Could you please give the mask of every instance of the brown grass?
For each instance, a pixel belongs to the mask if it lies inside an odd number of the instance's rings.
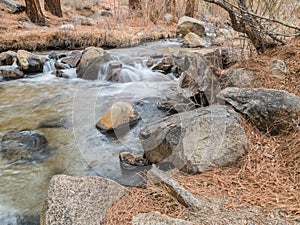
[[[183,218],[184,207],[180,204],[170,195],[167,192],[160,188],[155,186],[150,186],[152,187],[146,189],[134,188],[129,188],[124,196],[112,205],[108,210],[105,217],[104,224],[110,225],[114,224],[131,225],[132,217],[140,213],[145,213],[153,211],[158,211],[169,216],[177,218]]]

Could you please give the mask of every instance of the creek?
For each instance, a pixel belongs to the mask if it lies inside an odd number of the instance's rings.
[[[49,143],[50,155],[48,159],[41,163],[35,162],[20,164],[9,163],[4,159],[0,159],[0,224],[39,224],[39,213],[44,202],[49,182],[52,176],[56,174],[64,174],[78,176],[87,176],[92,175],[101,176],[112,179],[124,185],[131,186],[139,185],[144,180],[143,173],[148,168],[140,167],[132,167],[124,168],[119,162],[119,152],[126,151],[141,155],[143,151],[138,135],[141,127],[145,124],[167,116],[165,112],[158,110],[155,104],[166,97],[167,93],[176,86],[176,79],[170,75],[165,75],[158,72],[154,72],[145,66],[145,62],[149,56],[154,54],[158,55],[167,54],[180,49],[180,43],[165,41],[148,43],[132,48],[114,49],[108,51],[113,58],[124,65],[121,73],[132,82],[122,83],[114,83],[101,80],[89,81],[76,78],[74,69],[69,71],[75,77],[71,79],[58,78],[51,74],[53,67],[51,63],[46,64],[42,74],[36,74],[23,79],[4,82],[0,82],[0,138],[7,132],[13,130],[36,129],[44,134]],[[101,116],[116,101],[126,101],[132,103],[142,118],[136,126],[122,136],[112,136],[103,134],[96,129],[95,125]]]

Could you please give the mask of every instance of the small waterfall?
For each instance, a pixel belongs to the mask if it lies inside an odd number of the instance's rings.
[[[124,65],[119,61],[111,61],[109,62],[104,64],[100,66],[98,77],[99,80],[125,83],[129,82],[150,81],[167,81],[171,80],[171,78],[159,72],[157,72],[153,71],[142,63],[143,62],[138,63],[134,63],[130,65]]]
[[[45,62],[43,69],[43,74],[47,74],[55,70],[55,65],[54,67],[55,60],[53,59],[49,59],[49,60]]]

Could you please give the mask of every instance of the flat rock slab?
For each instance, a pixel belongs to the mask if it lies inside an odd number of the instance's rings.
[[[217,96],[219,100],[228,103],[232,106],[238,111],[245,115],[261,130],[270,132],[271,134],[275,134],[279,133],[283,130],[298,126],[300,122],[300,98],[297,96],[289,93],[285,91],[272,89],[258,88],[227,88],[221,91]]]
[[[47,199],[41,213],[41,225],[92,225],[103,224],[103,220],[105,216],[106,211],[111,205],[115,201],[119,198],[124,195],[125,191],[124,187],[111,180],[99,177],[75,177],[63,175],[56,175],[51,179],[48,191]]]

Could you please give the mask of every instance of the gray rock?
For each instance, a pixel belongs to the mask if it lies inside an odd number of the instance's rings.
[[[190,32],[192,32],[200,36],[200,37],[204,37],[205,35],[205,23],[196,19],[190,17],[184,16],[179,19],[176,33],[184,36],[188,34]]]
[[[221,100],[226,102],[233,106],[236,110],[242,113],[248,117],[260,130],[267,131],[271,132],[271,134],[276,134],[281,132],[279,131],[289,128],[297,127],[300,122],[300,98],[297,96],[289,93],[285,91],[272,89],[258,88],[227,88],[223,90],[219,93],[217,97]]]
[[[12,65],[15,61],[16,57],[16,53],[12,51],[6,51],[8,52],[4,52],[0,53],[0,66]]]
[[[168,112],[171,114],[175,114],[177,113],[189,111],[195,109],[196,107],[195,103],[190,99],[186,98],[182,95],[181,94],[176,92],[173,92],[168,95],[166,100],[160,101],[162,102],[157,103],[157,108]]]
[[[82,56],[82,55],[81,51],[75,50],[77,51],[73,51],[69,53],[67,57],[62,58],[61,61],[62,63],[67,64],[72,68],[75,68],[79,63]]]
[[[288,72],[288,68],[285,62],[281,60],[273,60],[271,61],[270,70],[271,74],[270,75],[271,77],[279,79],[285,79],[285,78],[289,71]]]
[[[81,59],[76,71],[78,75],[79,78],[81,78],[89,80],[96,80],[98,77],[99,72],[101,65],[108,62],[108,61],[112,60],[111,56],[104,50],[102,48],[90,47],[84,51]]]
[[[0,155],[11,163],[25,163],[35,161],[43,161],[48,152],[49,152],[48,143],[46,139],[43,134],[37,131],[33,130],[24,130],[22,131],[11,131],[6,133],[2,138],[0,142]]]
[[[109,81],[114,82],[119,82],[120,80],[120,76],[119,78],[121,68],[123,67],[122,63],[118,61],[110,61],[103,67],[105,67],[104,71],[101,75],[100,79]]]
[[[86,26],[93,26],[97,24],[95,20],[91,18],[85,17],[81,17],[81,25]]]
[[[184,36],[183,42],[183,46],[186,47],[192,48],[203,47],[209,47],[211,44],[211,42],[207,39],[202,38],[198,35],[194,33],[190,32],[188,34]]]
[[[221,167],[230,165],[234,163],[247,152],[247,139],[245,133],[238,120],[240,116],[227,106],[210,106],[210,107],[200,108],[194,110],[173,115],[156,122],[143,127],[140,132],[140,139],[144,149],[144,155],[151,163],[168,162],[172,162],[178,169],[192,174],[207,171],[217,167]]]
[[[21,70],[24,71],[25,75],[27,73],[38,73],[43,72],[43,67],[44,63],[42,59],[42,58],[27,51],[23,50],[18,50],[17,53],[18,64],[19,64]]]
[[[192,210],[196,211],[201,209],[202,210],[210,210],[209,205],[209,203],[202,199],[201,201],[193,196],[191,193],[186,190],[176,181],[168,176],[167,173],[159,169],[154,165],[150,168],[152,169],[148,171],[147,176],[148,182],[150,185],[157,184],[162,184],[167,186],[170,194],[182,204],[186,207],[190,208]]]
[[[132,220],[132,225],[193,225],[194,223],[185,220],[173,218],[166,215],[162,214],[159,212],[150,212],[148,213],[142,213],[134,216]]]
[[[54,65],[57,70],[66,69],[70,69],[71,67],[67,64],[66,64],[59,62],[55,62]]]
[[[65,116],[54,116],[46,118],[39,123],[36,129],[45,128],[70,128],[72,126],[72,122],[68,120],[69,119]]]
[[[3,77],[4,80],[8,80],[15,79],[23,78],[24,77],[24,73],[18,68],[20,67],[12,66],[0,66],[0,77]]]
[[[222,75],[221,80],[221,81],[225,87],[238,87],[242,88],[249,87],[253,84],[256,78],[255,74],[253,71],[246,68],[234,68],[236,69],[231,69],[227,71]]]
[[[220,89],[218,82],[215,76],[212,72],[210,67],[202,55],[190,53],[190,54],[183,53],[187,55],[185,55],[184,62],[182,67],[182,71],[184,71],[181,76],[179,80],[179,86],[183,95],[187,98],[194,98],[196,103],[200,105],[204,105],[203,103],[206,99],[210,105],[216,102],[216,96]],[[201,94],[205,94],[205,98],[202,98]]]
[[[59,225],[66,224],[78,225],[103,224],[103,220],[107,209],[111,206],[112,203],[124,195],[125,191],[124,187],[111,180],[99,177],[75,177],[63,175],[56,175],[51,179],[46,201],[41,213],[41,225]]]

